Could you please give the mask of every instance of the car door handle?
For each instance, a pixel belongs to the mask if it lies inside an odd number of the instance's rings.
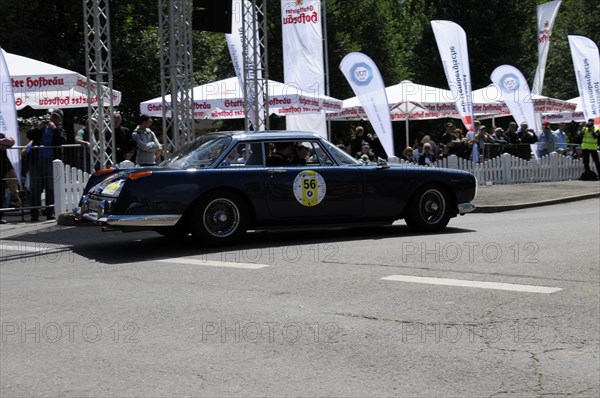
[[[282,173],[286,173],[287,171],[287,169],[269,169],[268,172],[269,174]]]

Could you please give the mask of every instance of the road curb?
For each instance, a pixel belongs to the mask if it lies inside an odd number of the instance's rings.
[[[525,203],[511,205],[489,206],[477,206],[472,213],[493,213],[502,212],[521,209],[535,207],[551,205],[564,203],[582,200],[590,199],[600,197],[600,193],[589,193],[585,194],[572,196],[554,199],[549,200]]]

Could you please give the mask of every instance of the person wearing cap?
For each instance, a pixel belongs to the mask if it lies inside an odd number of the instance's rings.
[[[510,144],[516,144],[519,142],[519,138],[517,135],[517,123],[513,121],[509,123],[506,132],[505,130],[505,135],[508,139]]]
[[[540,135],[538,143],[538,158],[549,154],[555,151],[556,145],[556,138],[551,128],[549,121],[543,121],[543,129]]]
[[[454,133],[454,128],[453,124],[449,122],[446,126],[444,133],[440,136],[440,141],[442,145],[442,151],[444,147],[448,147],[448,154],[454,154],[456,153],[455,149],[455,145],[461,142]]]
[[[487,131],[487,126],[481,125],[478,133],[475,137],[475,144],[477,144],[478,152],[479,150],[478,157],[480,161],[482,161],[482,157],[487,149],[488,156],[486,157],[490,158],[490,151],[488,145],[495,143],[491,136]],[[473,157],[475,160],[475,155]]]
[[[371,151],[371,148],[369,143],[365,141],[363,141],[361,145],[361,150],[354,155],[356,159],[364,161],[364,162],[373,161],[376,159],[375,153]]]
[[[39,207],[31,210],[31,221],[36,221],[40,218],[38,208],[41,207],[41,194],[44,189],[46,193],[46,215],[47,219],[54,219],[54,211],[53,207],[54,201],[52,162],[55,159],[60,159],[60,146],[67,142],[67,138],[66,133],[62,126],[63,112],[57,108],[48,110],[49,115],[49,119],[43,119],[33,128],[27,132],[26,137],[33,142],[28,158],[29,165],[30,189],[30,206],[35,207]]]
[[[600,163],[598,153],[598,139],[600,135],[600,129],[594,127],[594,119],[589,119],[586,124],[586,126],[583,130],[583,136],[581,145],[584,168],[585,172],[590,172],[590,156],[594,162],[596,166],[596,170],[600,175]]]

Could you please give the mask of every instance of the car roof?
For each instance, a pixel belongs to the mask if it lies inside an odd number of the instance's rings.
[[[223,134],[230,135],[239,141],[254,140],[268,140],[289,139],[297,141],[303,139],[311,139],[322,138],[319,134],[313,132],[299,131],[273,130],[266,131],[228,131],[208,133],[218,135]]]

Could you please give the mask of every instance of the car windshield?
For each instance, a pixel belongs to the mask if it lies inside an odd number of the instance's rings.
[[[338,147],[327,141],[324,141],[325,145],[329,151],[337,161],[340,165],[357,165],[362,164],[356,160],[345,151]]]
[[[216,159],[220,156],[223,151],[230,143],[232,139],[229,135],[208,135],[201,137],[177,151],[171,158],[161,163],[162,167],[183,169],[192,168],[206,168],[213,164]]]

